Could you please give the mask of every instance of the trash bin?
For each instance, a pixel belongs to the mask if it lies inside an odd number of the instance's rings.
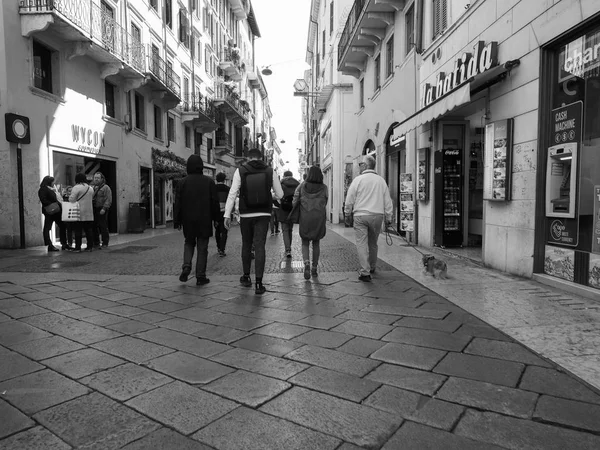
[[[128,232],[133,233],[143,233],[145,228],[146,220],[146,207],[141,203],[134,203],[129,203],[128,224]]]

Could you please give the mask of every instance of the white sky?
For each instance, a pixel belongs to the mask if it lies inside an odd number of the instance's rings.
[[[298,177],[298,155],[297,150],[300,146],[298,136],[302,129],[301,97],[293,97],[293,84],[296,79],[303,78],[304,70],[310,67],[305,63],[310,8],[311,0],[251,0],[261,35],[255,42],[256,62],[259,67],[271,65],[272,75],[263,77],[268,93],[271,110],[273,114],[272,123],[276,131],[283,161],[290,163],[284,165],[284,171],[288,168],[294,172],[294,176]],[[282,139],[287,141],[283,144],[279,143]]]

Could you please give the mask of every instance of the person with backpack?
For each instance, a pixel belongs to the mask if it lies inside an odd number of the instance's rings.
[[[217,224],[215,228],[215,236],[219,257],[226,257],[225,249],[227,240],[228,232],[227,228],[225,228],[224,221],[225,206],[230,189],[225,183],[226,177],[226,173],[221,172],[216,175],[217,185],[216,183],[217,195],[219,200],[220,210],[221,213]]]
[[[250,272],[252,260],[252,249],[254,245],[255,259],[255,294],[260,295],[267,291],[263,284],[263,277],[266,257],[265,246],[270,223],[273,199],[277,200],[283,198],[283,192],[277,173],[262,160],[262,152],[255,148],[248,150],[249,161],[242,165],[235,171],[226,204],[224,221],[225,227],[229,230],[231,223],[231,214],[239,194],[240,229],[242,236],[242,258],[243,274],[240,279],[241,286],[252,287]]]
[[[284,176],[281,181],[281,185],[283,190],[283,197],[280,202],[280,208],[277,212],[279,221],[281,222],[284,246],[287,259],[292,257],[292,243],[293,223],[287,221],[287,218],[293,207],[293,203],[294,195],[298,186],[300,185],[299,181],[294,178],[292,172],[288,170],[284,172]]]

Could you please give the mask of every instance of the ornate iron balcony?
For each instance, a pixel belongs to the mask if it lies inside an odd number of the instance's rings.
[[[198,93],[194,94],[191,94],[184,96],[182,104],[182,112],[198,112],[213,120],[215,119],[215,112],[212,99],[205,97]]]
[[[170,65],[156,53],[152,52],[152,48],[150,46],[148,54],[148,72],[150,73],[167,88],[176,96],[180,99],[181,80],[179,76],[175,73]]]
[[[225,84],[221,83],[215,83],[215,101],[225,105],[225,113],[232,117],[233,121],[237,123],[248,123],[249,119],[249,108],[247,102],[240,99],[239,94],[233,91],[233,89]],[[236,114],[239,117],[235,117]]]
[[[343,59],[351,41],[351,37],[355,28],[364,9],[365,5],[370,0],[355,0],[353,7],[349,14],[343,31],[339,41],[338,48],[338,66]]]

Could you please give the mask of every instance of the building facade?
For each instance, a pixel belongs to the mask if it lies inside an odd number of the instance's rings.
[[[113,192],[113,205],[109,214],[110,232],[142,231],[145,226],[162,226],[172,220],[173,192],[178,179],[185,175],[185,162],[191,154],[199,154],[205,162],[205,173],[211,177],[221,170],[231,175],[250,145],[256,145],[256,109],[258,87],[254,82],[254,41],[260,34],[250,0],[103,0],[11,1],[0,4],[0,18],[4,31],[0,46],[3,62],[0,66],[0,112],[28,119],[29,142],[20,144],[2,139],[0,146],[0,177],[5,188],[0,191],[0,248],[41,245],[42,213],[37,195],[40,179],[51,174],[62,191],[73,184],[76,173],[84,172],[90,180],[98,170],[104,174]],[[13,116],[8,115],[4,131],[11,130]],[[260,108],[269,102],[265,92]]]

